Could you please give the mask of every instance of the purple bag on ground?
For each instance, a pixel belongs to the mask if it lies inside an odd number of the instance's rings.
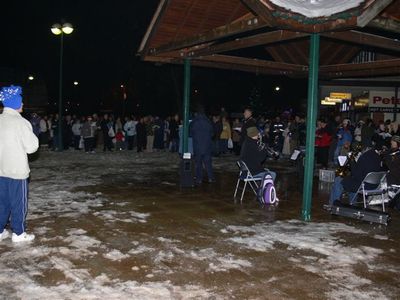
[[[272,176],[268,173],[266,173],[263,178],[261,182],[261,184],[258,190],[257,197],[260,203],[267,205],[275,204],[278,200],[277,196],[276,195],[276,190],[274,186],[274,182]]]

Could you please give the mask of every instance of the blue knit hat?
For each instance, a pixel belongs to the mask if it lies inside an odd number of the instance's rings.
[[[0,100],[3,104],[4,107],[13,108],[11,109],[17,110],[21,108],[22,106],[22,88],[19,86],[14,86],[12,85],[8,87],[3,87],[0,92]]]

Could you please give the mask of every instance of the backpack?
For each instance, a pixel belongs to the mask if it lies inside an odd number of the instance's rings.
[[[260,203],[267,205],[275,204],[278,200],[279,201],[276,195],[276,190],[274,186],[274,182],[271,175],[267,172],[262,179],[260,187],[258,189],[257,194],[257,198]]]

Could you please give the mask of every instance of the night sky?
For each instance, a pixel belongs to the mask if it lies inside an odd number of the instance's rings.
[[[138,114],[151,113],[165,115],[179,111],[181,106],[183,75],[181,66],[164,65],[160,66],[140,61],[136,54],[141,40],[158,5],[158,0],[135,1],[131,0],[106,1],[102,0],[60,1],[44,1],[3,1],[0,21],[2,36],[0,51],[0,66],[25,71],[44,81],[47,87],[50,102],[57,102],[58,88],[59,53],[60,38],[52,34],[50,30],[52,24],[65,20],[73,25],[75,29],[71,35],[65,36],[64,51],[64,100],[80,103],[78,113],[86,113],[112,109],[118,113],[123,111]],[[211,111],[218,110],[222,105],[231,111],[240,111],[243,106],[247,104],[252,93],[256,88],[267,110],[273,111],[290,107],[300,108],[302,101],[306,96],[307,87],[304,80],[290,80],[282,77],[272,77],[233,71],[225,71],[201,68],[193,68],[192,86],[193,102],[201,102]],[[126,107],[122,108],[121,84],[125,85],[128,97]],[[273,90],[278,84],[282,88],[278,93]],[[79,87],[72,86],[75,80],[79,82]]]

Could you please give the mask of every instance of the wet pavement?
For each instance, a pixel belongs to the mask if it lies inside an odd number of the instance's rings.
[[[38,237],[32,244],[16,246],[7,240],[0,243],[0,299],[276,299],[399,299],[400,292],[399,225],[399,213],[392,211],[393,221],[388,227],[329,216],[322,208],[328,197],[330,185],[315,183],[312,222],[306,223],[300,221],[302,185],[295,168],[288,162],[269,162],[269,167],[278,173],[276,184],[280,201],[278,206],[261,207],[248,192],[242,205],[233,201],[233,194],[237,173],[234,157],[228,156],[215,159],[217,182],[190,189],[179,189],[178,159],[175,155],[167,153],[138,154],[125,152],[88,155],[83,153],[68,152],[64,153],[43,153],[32,162],[29,227]]]

